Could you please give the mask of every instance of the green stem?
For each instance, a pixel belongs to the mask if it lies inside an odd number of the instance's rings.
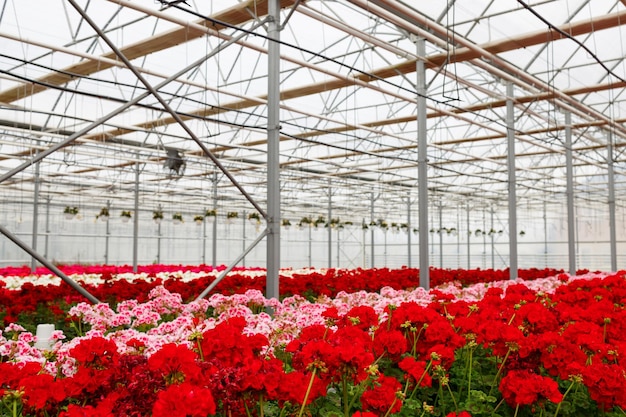
[[[467,399],[468,403],[470,402],[471,392],[471,386],[472,370],[473,352],[473,348],[471,348],[469,352],[468,369],[468,390]]]
[[[499,407],[503,404],[504,400],[505,399],[501,399],[500,401],[493,410],[491,416],[494,416],[495,414],[495,413]]]
[[[515,410],[514,416],[512,417],[517,417],[518,412],[519,408],[519,404],[517,404]]]
[[[509,348],[503,359],[503,360],[499,367],[496,375],[492,384],[491,385],[488,395],[489,396],[491,395],[500,375],[501,375],[504,365],[506,362],[510,354],[511,350],[511,348]]]
[[[259,417],[264,417],[264,401],[263,394],[260,394],[259,397],[259,405],[260,409],[259,413]]]
[[[384,417],[388,417],[390,415],[391,411],[397,400],[397,398],[394,398],[394,399],[384,416]]]
[[[457,411],[459,408],[454,395],[449,385],[450,384],[446,384],[446,386],[450,394],[455,407],[455,411]]]
[[[424,378],[430,369],[432,365],[432,358],[428,363],[423,373],[420,378],[416,383],[416,385],[412,392],[410,397],[408,398],[413,398],[420,386],[421,382]]]
[[[204,357],[200,341],[199,337],[197,340],[196,338],[196,342],[198,349],[199,355],[201,362],[204,362]]]
[[[349,417],[349,410],[350,406],[348,402],[347,381],[345,375],[342,379],[342,387],[343,393],[342,391],[343,396],[342,403],[343,401],[344,411],[344,415],[345,417]]]
[[[307,401],[311,391],[315,376],[316,376],[317,368],[315,368],[312,373],[311,378],[308,385],[302,405],[298,414],[298,417],[301,417],[303,413],[306,406]]]
[[[567,395],[571,390],[575,384],[576,382],[577,381],[572,381],[572,382],[569,386],[566,391],[563,395],[561,402],[559,402],[555,411],[555,413],[553,417],[557,417],[558,414],[563,401]]]
[[[248,417],[252,417],[252,416],[249,409],[247,404],[246,403],[244,398],[243,402],[246,413],[246,414]]]

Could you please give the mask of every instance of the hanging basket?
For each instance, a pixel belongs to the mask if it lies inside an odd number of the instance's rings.
[[[122,211],[120,216],[123,223],[128,223],[132,216],[131,212],[129,211]]]

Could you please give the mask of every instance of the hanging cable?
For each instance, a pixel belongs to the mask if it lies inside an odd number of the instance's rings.
[[[603,61],[583,43],[571,35],[555,26],[551,23],[544,17],[537,12],[522,0],[517,0],[518,3],[522,5],[525,9],[531,13],[545,24],[547,25],[549,29],[553,30],[561,35],[566,38],[571,40],[584,50],[610,75],[614,77],[624,83],[626,83],[626,80],[613,72]]]

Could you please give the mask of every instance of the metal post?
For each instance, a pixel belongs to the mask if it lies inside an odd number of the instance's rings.
[[[487,241],[486,220],[486,214],[484,209],[482,210],[483,222],[482,231],[483,243],[483,247],[481,264],[483,268],[486,268],[486,253]]]
[[[615,198],[614,164],[613,147],[613,141],[612,132],[609,132],[607,149],[608,189],[609,222],[610,242],[611,272],[617,272],[617,259],[616,236]]]
[[[312,228],[311,224],[309,224],[306,226],[308,229],[308,266],[312,266]]]
[[[245,210],[243,211],[242,222],[242,252],[245,251],[246,247],[246,222],[247,214]],[[245,259],[245,254],[242,258],[242,266],[244,267],[246,266]]]
[[[507,112],[506,116],[507,134],[507,144],[508,150],[507,154],[508,182],[509,190],[508,197],[509,219],[509,249],[510,259],[509,271],[510,279],[513,280],[517,278],[518,274],[517,232],[516,190],[515,151],[514,111],[514,105],[513,96],[514,94],[512,82],[507,82],[507,99],[506,106]]]
[[[547,213],[547,203],[544,199],[543,204],[543,215],[544,237],[544,267],[548,268],[548,234]]]
[[[331,184],[331,180],[329,177],[328,182],[328,197],[327,216],[328,214],[327,223],[327,237],[328,243],[327,241],[328,259],[328,268],[332,268],[332,230],[331,226],[332,212],[332,195]]]
[[[574,201],[573,180],[573,167],[572,144],[571,117],[571,112],[565,112],[565,146],[566,168],[566,189],[567,207],[568,241],[569,274],[576,275],[576,232],[575,223],[576,219]]]
[[[336,256],[337,260],[336,267],[339,268],[340,268],[340,243],[341,245],[340,238],[340,233],[342,229],[338,227],[337,228],[336,250],[337,254]]]
[[[50,225],[50,204],[51,198],[47,196],[46,203],[46,208],[45,229],[44,258],[48,258],[49,245]]]
[[[218,265],[216,264],[217,260],[217,194],[217,174],[215,171],[213,174],[213,207],[214,213],[212,225],[212,265],[214,269]]]
[[[105,248],[104,261],[105,265],[109,264],[109,254],[110,232],[110,217],[111,209],[110,211],[111,205],[110,200],[107,200],[106,206],[109,213],[109,215],[106,220],[105,239]],[[137,212],[135,212],[135,217],[137,217]]]
[[[494,218],[494,208],[492,205],[491,210],[491,226],[490,231],[492,231],[491,236],[491,268],[495,270],[495,256],[494,239],[495,235]]]
[[[373,268],[375,267],[375,228],[370,226],[370,231],[371,229],[370,236],[371,243],[370,252],[371,254],[370,267]],[[372,193],[371,196],[371,219],[370,224],[374,222],[375,221],[374,216],[374,210],[375,200],[374,193]]]
[[[412,240],[411,233],[412,235],[411,216],[411,200],[410,193],[407,197],[407,251],[408,257],[407,261],[407,265],[410,269],[412,266]]]
[[[139,211],[139,189],[140,173],[139,162],[136,162],[135,167],[135,180],[134,201],[133,236],[133,272],[136,273],[138,272],[138,241],[139,219],[138,213]]]
[[[425,44],[425,39],[421,37],[417,37],[416,44],[417,59],[416,64],[417,88],[417,112],[418,134],[418,183],[419,199],[418,203],[419,211],[419,228],[420,232],[419,237],[420,264],[419,268],[420,286],[426,290],[430,290],[429,258],[428,249],[429,245],[428,208],[428,186],[427,131],[427,120],[426,97],[427,93],[425,63],[423,59],[426,55]]]
[[[268,140],[267,193],[268,197],[267,208],[267,261],[266,298],[279,298],[280,239],[280,180],[279,149],[280,141],[279,137],[280,129],[280,42],[280,0],[268,0],[268,98],[267,102],[268,116]]]
[[[439,205],[438,209],[439,221],[439,267],[443,269],[443,235],[442,214],[442,202],[443,201],[439,200]]]
[[[472,236],[472,232],[470,229],[470,206],[468,202],[467,207],[467,217],[466,221],[467,227],[467,268],[468,270],[471,269],[471,243],[470,241]]]
[[[202,228],[203,226],[202,235],[202,254],[201,261],[203,265],[206,265],[206,248],[207,232],[206,227],[207,221],[206,216],[203,220],[203,223]]]
[[[32,247],[34,251],[37,251],[38,231],[39,194],[40,186],[40,163],[35,164],[34,192],[33,213],[32,236]],[[35,257],[31,257],[31,272],[34,273],[36,269],[37,263]]]
[[[461,255],[460,251],[461,243],[461,236],[460,217],[460,213],[459,206],[457,206],[456,215],[457,213],[457,220],[456,224],[457,232],[456,230],[457,246],[457,256],[456,267],[460,269],[461,259]]]
[[[161,221],[159,221],[157,225],[157,251],[156,260],[159,265],[161,262]],[[161,205],[160,205],[159,203],[158,210],[161,211]]]

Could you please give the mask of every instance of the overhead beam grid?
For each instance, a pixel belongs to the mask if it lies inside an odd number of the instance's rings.
[[[609,140],[616,160],[612,167],[617,205],[626,195],[624,152],[626,141],[625,66],[623,45],[610,40],[623,39],[626,8],[620,0],[580,0],[527,2],[477,0],[470,5],[444,1],[341,0],[330,2],[280,0],[280,64],[277,69],[269,63],[268,11],[271,0],[167,2],[150,0],[78,2],[140,75],[155,86],[197,61],[201,61],[159,88],[159,95],[177,115],[173,117],[120,58],[66,1],[6,0],[0,19],[0,174],[7,173],[127,104],[123,109],[42,160],[37,171],[31,167],[0,182],[0,199],[35,191],[35,182],[42,184],[39,192],[62,204],[80,198],[98,203],[132,200],[136,185],[134,168],[141,162],[141,187],[147,207],[167,205],[173,195],[185,196],[189,204],[211,205],[211,181],[219,170],[178,122],[182,121],[255,201],[267,203],[268,133],[268,70],[278,71],[280,123],[278,137],[281,194],[289,197],[282,213],[310,212],[314,200],[324,201],[330,179],[339,189],[332,202],[348,211],[343,216],[370,217],[370,201],[354,206],[354,196],[378,193],[390,196],[386,214],[404,219],[406,192],[418,191],[418,94],[416,62],[425,64],[428,190],[453,205],[470,197],[486,207],[506,207],[510,163],[506,159],[515,157],[517,200],[539,205],[567,194],[565,128],[571,128],[572,191],[580,203],[608,201],[607,191],[597,182],[608,175],[606,152]],[[235,185],[218,175],[218,196],[232,207],[252,208]],[[511,98],[514,104],[515,156],[509,154],[507,144],[507,101]],[[175,150],[187,163],[183,175],[175,176],[164,167],[169,150]],[[425,56],[416,56],[414,37],[426,39]]]

